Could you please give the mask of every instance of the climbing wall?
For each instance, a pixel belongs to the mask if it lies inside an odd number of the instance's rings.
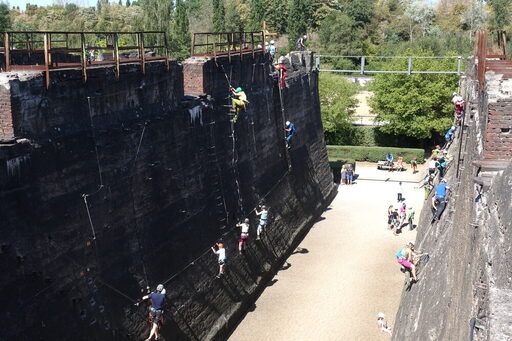
[[[288,62],[291,68],[288,88],[281,95],[268,62],[263,55],[231,60],[206,60],[198,66],[205,77],[197,91],[185,91],[192,66],[171,64],[169,71],[160,63],[149,63],[144,76],[135,65],[124,65],[118,82],[111,68],[91,69],[87,84],[82,84],[79,71],[59,71],[52,74],[52,86],[47,90],[39,73],[13,74],[0,80],[0,94],[9,93],[9,118],[13,128],[0,147],[0,236],[1,302],[0,325],[3,337],[20,340],[51,339],[70,340],[141,339],[148,334],[147,303],[140,303],[140,298],[159,283],[166,285],[168,296],[162,333],[166,340],[224,338],[260,293],[265,284],[331,199],[333,193],[332,176],[328,166],[319,110],[317,75],[306,62],[312,55],[306,53]],[[229,121],[229,82],[246,90],[250,104],[235,125]],[[267,235],[259,243],[254,240],[257,222],[254,210],[260,202],[270,206],[271,218]],[[227,245],[228,264],[226,277],[216,280],[217,262],[209,247],[221,240]],[[238,232],[233,225],[245,217],[251,218],[251,238],[244,256],[237,253]],[[285,118],[297,123],[299,133],[292,149],[286,150],[282,128]]]

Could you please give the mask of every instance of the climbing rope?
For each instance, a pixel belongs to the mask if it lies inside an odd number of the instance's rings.
[[[88,109],[90,121],[91,131],[94,144],[95,151],[97,164],[98,168],[100,184],[100,186],[103,186],[103,182],[102,173],[101,167],[99,159],[98,147],[97,147],[95,131],[93,123],[91,108],[90,98],[88,95],[87,99],[88,103]]]

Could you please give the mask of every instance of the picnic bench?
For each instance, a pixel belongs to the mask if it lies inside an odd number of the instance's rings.
[[[395,170],[403,171],[407,169],[405,166],[405,165],[403,162],[400,166],[398,163],[392,163],[390,166],[387,161],[378,161],[377,165],[377,169],[384,170],[394,171]]]

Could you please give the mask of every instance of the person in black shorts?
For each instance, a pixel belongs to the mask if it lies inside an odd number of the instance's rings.
[[[154,292],[147,295],[142,298],[142,300],[150,299],[151,301],[150,313],[149,313],[152,324],[152,328],[149,337],[144,341],[148,341],[152,339],[153,335],[155,336],[155,340],[159,340],[158,328],[160,323],[162,319],[163,309],[163,305],[165,297],[165,290],[162,284],[159,284]]]

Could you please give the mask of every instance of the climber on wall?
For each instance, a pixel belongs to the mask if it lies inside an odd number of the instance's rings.
[[[225,269],[226,257],[226,251],[224,247],[223,243],[217,243],[216,245],[217,249],[216,251],[215,247],[211,247],[213,253],[218,255],[219,272],[216,278],[220,278],[225,273]]]
[[[275,68],[279,73],[279,85],[280,89],[284,89],[285,87],[285,81],[287,74],[287,68],[282,64],[280,63],[276,65]]]
[[[410,271],[413,281],[415,282],[417,281],[416,272],[416,262],[414,259],[414,254],[420,254],[421,252],[414,250],[414,242],[410,241],[400,251],[395,254],[397,261],[401,266]]]
[[[149,311],[150,320],[152,323],[152,328],[149,337],[144,341],[150,341],[155,335],[155,340],[159,340],[158,328],[159,330],[159,325],[162,321],[163,309],[163,304],[165,297],[165,290],[162,284],[159,284],[154,292],[147,295],[142,298],[142,300],[151,299],[150,313]]]
[[[287,121],[284,129],[286,132],[286,140],[287,148],[289,149],[291,148],[292,140],[296,133],[296,129],[294,124],[289,121]]]
[[[261,211],[256,210],[256,215],[261,217],[260,218],[259,224],[257,230],[257,238],[255,239],[259,240],[261,235],[264,231],[266,227],[268,218],[268,210],[266,206],[264,205],[261,206]]]
[[[233,122],[236,122],[238,118],[239,113],[241,109],[245,110],[248,103],[247,96],[240,86],[235,89],[234,88],[230,88],[233,97],[232,98],[232,109],[234,112]]]
[[[241,233],[239,241],[239,252],[241,255],[244,250],[245,252],[246,246],[246,241],[248,240],[249,234],[249,229],[250,225],[249,224],[250,222],[248,218],[246,218],[243,223],[236,224],[236,227],[241,228]]]
[[[450,190],[450,186],[446,184],[448,183],[446,179],[442,179],[440,184],[437,185],[435,189],[435,195],[432,199],[432,210],[434,215],[432,222],[433,223],[440,219],[440,217],[446,207],[446,203],[448,195]]]
[[[296,44],[298,50],[300,51],[304,51],[306,49],[305,44],[306,39],[307,41],[307,35],[303,35],[298,38]]]

